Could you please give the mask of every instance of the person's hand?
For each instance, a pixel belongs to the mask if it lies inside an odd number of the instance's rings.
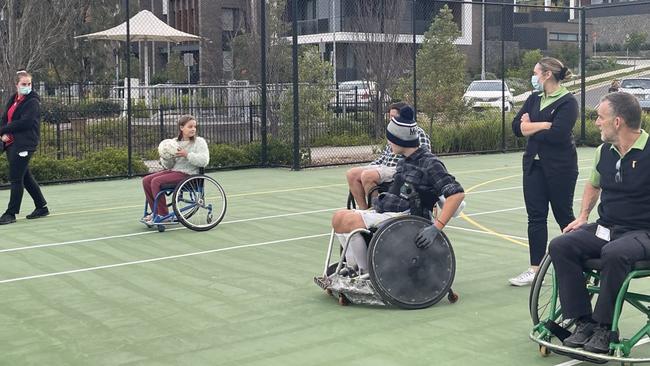
[[[188,153],[187,150],[183,149],[181,149],[176,152],[176,157],[187,157]]]
[[[433,244],[440,231],[436,226],[433,224],[421,230],[418,234],[415,239],[415,244],[418,248],[423,249],[427,248]]]
[[[531,123],[531,119],[530,118],[529,113],[524,113],[521,117],[521,122],[524,123]]]
[[[578,217],[564,228],[563,233],[566,233],[571,232],[576,230],[583,225],[587,223],[587,219],[586,219],[582,217]]]
[[[9,136],[5,134],[1,136],[1,140],[4,142],[10,141],[9,140]]]

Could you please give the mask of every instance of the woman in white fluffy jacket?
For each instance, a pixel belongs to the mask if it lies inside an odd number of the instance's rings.
[[[196,135],[197,127],[196,119],[192,116],[188,115],[184,115],[178,119],[179,134],[177,138],[171,139],[178,144],[174,155],[169,155],[159,149],[161,157],[160,161],[165,170],[145,176],[142,182],[148,204],[153,213],[153,209],[154,199],[161,189],[161,186],[167,184],[177,184],[187,177],[191,175],[199,173],[199,169],[208,165],[209,161],[209,150],[206,141],[202,138]],[[168,210],[164,194],[160,196],[157,206],[157,215],[164,216],[168,214]],[[143,221],[149,222],[153,219],[152,215],[143,217]]]

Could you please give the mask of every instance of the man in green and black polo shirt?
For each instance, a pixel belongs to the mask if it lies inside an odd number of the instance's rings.
[[[625,278],[636,261],[650,259],[650,146],[648,142],[648,133],[641,129],[641,109],[636,98],[632,94],[617,92],[604,96],[599,104],[596,125],[600,130],[603,143],[597,150],[593,171],[583,193],[582,208],[579,217],[565,228],[564,234],[551,241],[549,250],[558,283],[560,300],[564,318],[577,319],[577,327],[573,334],[564,340],[564,346],[581,347],[590,352],[608,353],[610,340],[617,339],[617,334],[611,331],[616,296]],[[585,284],[581,263],[590,258],[600,258],[603,264],[600,280],[600,292],[593,312]],[[588,216],[600,198],[598,209],[599,218],[592,224],[587,224]]]

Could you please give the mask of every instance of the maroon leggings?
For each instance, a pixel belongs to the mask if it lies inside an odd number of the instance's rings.
[[[190,175],[180,172],[167,170],[148,175],[143,178],[143,186],[148,204],[153,212],[154,199],[161,190],[161,185],[168,184],[176,184]],[[156,214],[162,216],[167,215],[168,211],[166,202],[165,195],[161,195],[158,201],[157,211]]]

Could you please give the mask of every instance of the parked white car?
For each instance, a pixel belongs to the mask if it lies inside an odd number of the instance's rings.
[[[475,109],[498,108],[500,111],[502,107],[502,80],[478,80],[472,82],[467,89],[463,97],[465,104]],[[509,88],[505,83],[505,111],[512,111],[513,107],[513,95],[514,89]]]
[[[360,110],[374,110],[371,105],[374,96],[376,98],[378,92],[375,83],[371,81],[355,80],[342,82],[338,85],[338,89],[334,90],[335,96],[330,100],[329,107],[334,110],[338,111],[345,110],[349,111]],[[390,103],[390,98],[384,93],[381,99],[382,103]]]
[[[650,78],[631,78],[629,79],[624,79],[621,81],[621,85],[618,91],[621,92],[626,92],[634,95],[638,100],[642,110],[646,111],[650,111]]]

